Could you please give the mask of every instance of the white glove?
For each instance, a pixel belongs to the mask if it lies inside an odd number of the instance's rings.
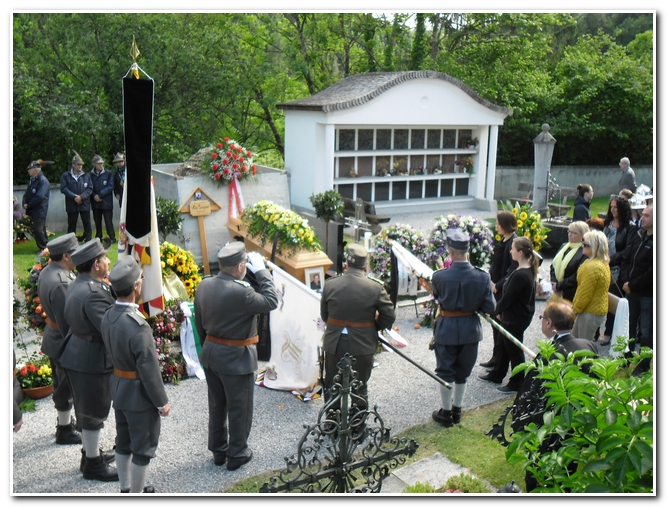
[[[253,251],[248,253],[247,267],[251,272],[255,273],[260,270],[266,269],[265,264],[263,258],[261,254]]]

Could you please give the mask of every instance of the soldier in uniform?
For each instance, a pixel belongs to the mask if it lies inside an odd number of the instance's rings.
[[[438,302],[440,309],[440,316],[436,323],[435,331],[436,375],[449,383],[454,383],[453,389],[440,386],[442,408],[432,413],[433,420],[446,427],[450,427],[460,422],[462,405],[467,381],[477,360],[478,344],[483,338],[481,323],[476,311],[491,313],[496,308],[491,286],[491,281],[488,273],[471,265],[468,260],[469,237],[458,229],[449,229],[447,233],[447,248],[453,262],[448,269],[436,271],[432,279],[433,296]]]
[[[160,416],[167,416],[171,409],[161,376],[152,330],[139,310],[135,300],[140,299],[143,277],[139,264],[130,256],[124,256],[114,266],[109,277],[117,297],[115,304],[104,314],[101,326],[103,340],[114,367],[110,383],[116,422],[116,462],[120,483],[121,493],[155,492],[152,486],[144,487],[147,469],[151,459],[155,457],[161,426]]]
[[[252,422],[255,372],[257,368],[257,314],[270,312],[278,306],[278,300],[274,284],[260,254],[256,252],[246,253],[243,242],[232,242],[223,247],[218,253],[219,272],[218,276],[205,278],[198,286],[195,296],[195,324],[202,346],[200,360],[205,372],[208,389],[209,419],[208,448],[213,454],[215,465],[220,466],[227,462],[227,470],[235,470],[252,460],[252,451],[247,444]],[[259,286],[257,293],[245,279],[246,266],[254,273]]]
[[[67,374],[74,398],[74,406],[78,425],[82,432],[83,447],[80,469],[86,479],[106,481],[118,481],[118,476],[116,469],[107,465],[113,458],[100,452],[99,446],[101,429],[108,416],[111,402],[109,382],[113,369],[101,335],[101,322],[105,312],[113,305],[115,298],[111,288],[104,280],[109,270],[109,261],[99,239],[95,238],[77,248],[70,256],[78,272],[76,280],[69,285],[64,310],[64,317],[70,328],[66,344],[60,357],[60,361]]]
[[[113,205],[114,175],[104,167],[104,160],[99,155],[95,155],[92,161],[94,168],[89,174],[91,178],[93,190],[91,202],[91,206],[96,230],[96,237],[102,240],[103,236],[102,225],[102,219],[104,219],[107,234],[111,243],[115,243],[115,229],[113,223]]]
[[[378,331],[390,327],[396,319],[394,307],[381,281],[366,277],[367,250],[361,245],[353,243],[347,247],[348,265],[346,273],[325,282],[321,298],[321,318],[327,325],[323,340],[325,371],[324,385],[325,403],[327,403],[334,383],[334,377],[338,372],[338,364],[347,352],[356,359],[353,368],[362,384],[352,392],[362,399],[353,399],[358,405],[355,411],[366,411],[368,404],[368,383],[373,365],[373,356],[378,347]]]
[[[41,347],[42,352],[48,356],[52,367],[54,388],[53,399],[58,418],[56,433],[56,444],[81,444],[80,434],[74,430],[71,418],[72,404],[72,392],[65,373],[60,363],[60,358],[69,330],[69,326],[64,317],[64,309],[68,286],[75,278],[73,273],[74,265],[71,255],[79,245],[74,233],[70,233],[54,239],[47,243],[51,261],[41,272],[38,281],[38,292],[43,309],[47,316],[46,321],[47,325],[44,331]]]
[[[40,251],[44,249],[48,240],[45,222],[49,206],[50,188],[49,182],[40,169],[43,164],[53,164],[53,161],[45,161],[40,159],[31,162],[27,169],[30,179],[27,189],[22,198],[22,205],[27,215],[31,216],[33,233],[37,246]]]
[[[68,224],[67,233],[71,232],[76,233],[78,218],[80,214],[84,230],[83,237],[83,241],[86,242],[90,240],[92,236],[90,220],[90,198],[93,191],[91,179],[89,173],[84,173],[83,168],[84,163],[80,156],[75,152],[70,170],[64,173],[61,178],[61,191],[65,196],[65,202],[68,219]]]

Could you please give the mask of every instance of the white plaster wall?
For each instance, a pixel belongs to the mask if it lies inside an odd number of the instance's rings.
[[[290,174],[290,196],[292,204],[306,208],[312,209],[309,198],[311,194],[322,192],[330,188],[324,188],[327,163],[331,164],[334,162],[326,160],[324,146],[326,142],[324,136],[324,129],[318,129],[317,122],[323,118],[323,113],[298,111],[286,111],[285,124],[285,168]]]

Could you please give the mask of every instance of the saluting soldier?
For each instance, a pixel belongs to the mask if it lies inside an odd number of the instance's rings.
[[[201,280],[195,295],[195,324],[202,346],[200,361],[204,369],[208,388],[209,420],[208,448],[213,454],[215,464],[221,466],[227,461],[227,470],[235,470],[252,460],[252,451],[247,444],[252,422],[255,372],[257,368],[257,315],[277,308],[278,300],[274,284],[260,254],[256,252],[246,253],[243,242],[231,242],[218,251],[219,275]],[[259,286],[257,293],[245,279],[246,266],[254,273]]]
[[[119,476],[121,493],[155,493],[153,486],[144,487],[148,465],[155,455],[161,428],[160,416],[167,416],[171,409],[161,376],[152,330],[136,303],[141,294],[143,276],[137,262],[130,256],[124,256],[115,265],[110,274],[109,279],[117,297],[115,304],[106,312],[102,320],[101,328],[104,344],[113,364],[113,374],[110,381],[110,388],[116,420],[116,464]]]
[[[72,404],[72,394],[68,379],[60,363],[60,358],[69,330],[69,326],[64,316],[64,309],[68,286],[76,278],[73,273],[74,265],[71,255],[79,245],[74,233],[70,233],[54,239],[47,243],[51,261],[41,272],[38,281],[38,293],[43,309],[47,316],[41,347],[42,352],[48,356],[52,367],[54,388],[53,401],[57,412],[56,445],[81,444],[81,435],[75,431],[71,418]]]
[[[69,285],[64,310],[64,317],[70,328],[68,339],[60,358],[61,365],[65,369],[73,394],[75,412],[78,426],[82,433],[83,446],[80,469],[84,478],[108,482],[118,480],[117,470],[107,464],[114,459],[113,455],[102,455],[99,448],[100,431],[108,417],[111,402],[109,382],[113,367],[104,345],[101,333],[101,322],[105,312],[113,305],[115,298],[110,285],[104,281],[108,273],[110,262],[99,239],[95,238],[77,248],[71,256],[78,272],[77,278]]]
[[[357,411],[366,411],[368,404],[368,383],[373,365],[373,356],[378,347],[378,331],[390,327],[396,319],[394,307],[381,281],[366,277],[367,250],[361,245],[352,243],[347,249],[347,270],[342,276],[331,278],[324,283],[321,299],[321,319],[328,324],[323,339],[323,349],[325,353],[325,373],[324,384],[325,404],[329,401],[334,381],[334,377],[338,372],[338,364],[347,352],[356,359],[354,368],[361,383],[360,387],[353,389],[353,393],[360,397],[353,400],[357,403]]]
[[[447,234],[447,249],[453,262],[448,269],[436,271],[432,278],[432,292],[440,307],[440,317],[436,322],[434,337],[436,360],[436,375],[445,381],[454,384],[453,390],[440,385],[442,407],[431,415],[435,421],[446,427],[450,427],[460,422],[462,405],[466,387],[466,380],[470,375],[477,360],[478,344],[483,338],[481,322],[475,312],[479,311],[490,314],[496,308],[491,286],[491,281],[488,273],[471,265],[468,259],[469,237],[458,229],[448,229]]]

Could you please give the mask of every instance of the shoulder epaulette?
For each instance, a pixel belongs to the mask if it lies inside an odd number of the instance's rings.
[[[140,325],[144,324],[146,321],[145,317],[140,313],[137,311],[131,311],[127,313],[129,314],[128,315]]]
[[[99,285],[92,281],[90,281],[88,285],[91,291],[91,292],[95,292],[98,287],[106,292],[110,294],[112,294],[110,285],[109,285],[105,282],[99,282]]]
[[[71,272],[63,273],[65,272],[59,271],[58,273],[60,280],[60,282],[64,284],[68,284],[75,279],[75,275]]]
[[[241,285],[246,288],[252,288],[251,284],[245,281],[246,280],[240,280],[236,279],[233,281]]]
[[[384,282],[382,280],[372,277],[367,277],[368,279],[378,283],[382,285],[384,285]]]

